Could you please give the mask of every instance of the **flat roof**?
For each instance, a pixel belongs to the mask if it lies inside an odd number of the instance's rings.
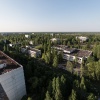
[[[65,45],[56,45],[58,46],[53,46],[53,48],[60,48],[65,49],[69,47]]]
[[[69,48],[68,46],[62,45],[58,45],[52,48],[57,48],[57,47],[62,49],[64,53],[65,55],[66,54],[79,57],[89,57],[92,53],[92,51],[79,49],[75,48]],[[68,51],[72,51],[70,54],[66,52],[65,54],[64,49],[65,50]]]
[[[92,51],[86,50],[76,49],[75,51],[68,55],[70,55],[80,57],[89,57],[91,55]],[[65,54],[67,54],[66,52]]]
[[[0,64],[6,64],[6,67],[0,69],[0,75],[4,74],[5,73],[18,68],[19,67],[21,67],[21,65],[11,58],[1,51],[0,52]]]
[[[76,48],[70,48],[68,47],[63,50],[70,51],[76,50]]]

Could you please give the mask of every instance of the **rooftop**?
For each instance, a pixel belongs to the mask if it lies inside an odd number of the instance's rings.
[[[77,49],[75,48],[70,48],[68,47],[63,50],[70,51],[75,51]]]
[[[92,51],[79,49],[74,48],[70,48],[67,46],[61,45],[57,45],[59,46],[52,47],[58,49],[59,50],[63,50],[64,54],[69,54],[73,56],[82,57],[86,57],[86,58],[90,56],[92,53]]]
[[[92,52],[93,51],[86,50],[76,49],[75,51],[70,54],[70,55],[80,57],[86,57],[86,58],[90,56]]]
[[[19,64],[11,58],[5,54],[1,51],[0,52],[0,67],[1,65],[0,71],[0,75],[1,75],[12,70],[16,69],[17,68],[22,66]],[[2,67],[2,64],[6,64],[6,67]]]

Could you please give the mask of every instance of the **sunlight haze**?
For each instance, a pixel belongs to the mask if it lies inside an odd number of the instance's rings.
[[[96,32],[100,31],[100,0],[0,0],[0,32],[87,32]]]

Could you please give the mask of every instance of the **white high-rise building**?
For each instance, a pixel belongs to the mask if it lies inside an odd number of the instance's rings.
[[[0,100],[21,100],[21,99],[25,94],[26,96],[26,90],[25,81],[24,77],[23,66],[18,63],[8,56],[1,51],[0,52]]]

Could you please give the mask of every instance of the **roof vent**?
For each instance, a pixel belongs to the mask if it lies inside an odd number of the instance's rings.
[[[0,69],[5,68],[7,66],[6,63],[2,63],[4,64],[0,64]]]

